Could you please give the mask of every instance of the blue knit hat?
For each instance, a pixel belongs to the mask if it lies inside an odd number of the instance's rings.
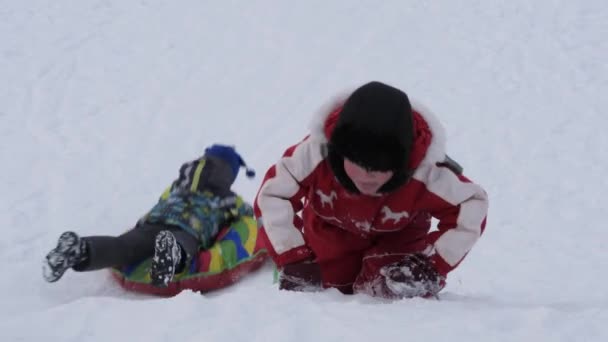
[[[213,156],[219,158],[223,160],[231,167],[233,175],[233,179],[236,179],[241,166],[246,168],[246,175],[249,179],[255,177],[255,171],[247,166],[241,156],[235,151],[234,147],[225,145],[215,144],[205,149],[205,156]]]

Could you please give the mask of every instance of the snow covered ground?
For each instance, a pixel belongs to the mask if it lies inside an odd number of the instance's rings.
[[[274,341],[608,341],[608,317],[608,233],[605,220],[608,150],[608,4],[602,0],[423,1],[217,1],[32,0],[4,1],[0,9],[0,182],[3,194],[0,198],[0,303],[0,341],[223,341],[229,340]],[[273,283],[270,265],[233,287],[203,296],[189,292],[167,300],[125,293],[105,273],[69,273],[57,284],[47,284],[41,278],[41,259],[63,230],[72,229],[83,234],[118,234],[131,226],[156,200],[161,191],[176,175],[181,162],[198,156],[206,145],[217,141],[235,144],[260,177],[288,146],[304,136],[313,112],[333,94],[373,79],[400,87],[435,111],[448,130],[448,152],[463,165],[468,176],[485,187],[491,197],[487,232],[463,264],[452,273],[440,301],[417,299],[388,302],[362,296],[345,296],[331,290],[318,294],[279,292]],[[234,188],[252,200],[262,177],[251,181],[242,176]]]

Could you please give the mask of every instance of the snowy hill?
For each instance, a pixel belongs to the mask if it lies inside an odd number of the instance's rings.
[[[400,1],[226,1],[214,3],[189,0],[179,1],[60,0],[56,1],[6,1],[0,9],[0,155],[2,161],[0,210],[2,278],[0,282],[0,341],[226,341],[428,341],[608,341],[608,293],[604,290],[608,275],[608,233],[605,222],[608,127],[608,3],[597,0],[434,1],[417,3]],[[131,226],[175,177],[180,163],[198,156],[207,144],[218,142],[234,143],[261,176],[288,146],[305,136],[313,112],[333,95],[372,79],[400,87],[435,111],[448,130],[448,152],[464,166],[468,176],[485,187],[491,199],[487,231],[467,259],[451,276],[440,301],[417,299],[388,302],[362,296],[344,296],[332,290],[317,294],[279,292],[273,283],[270,265],[233,287],[204,296],[187,292],[168,300],[125,293],[104,273],[68,273],[58,284],[46,284],[41,277],[41,259],[63,230],[70,229],[86,234],[118,234]],[[251,181],[242,176],[234,188],[252,200],[262,177]]]

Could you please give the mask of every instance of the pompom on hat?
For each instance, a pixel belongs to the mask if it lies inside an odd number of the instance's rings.
[[[249,179],[255,177],[255,171],[247,166],[240,154],[236,152],[235,148],[231,146],[219,144],[213,144],[205,149],[205,156],[212,156],[221,159],[227,163],[230,167],[232,171],[232,181],[234,181],[238,175],[240,168],[243,167],[246,169],[246,175]]]

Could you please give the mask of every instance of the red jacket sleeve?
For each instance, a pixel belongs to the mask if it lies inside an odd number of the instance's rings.
[[[280,266],[306,259],[313,256],[312,252],[305,242],[301,231],[302,221],[298,214],[302,207],[302,201],[308,190],[316,168],[324,159],[321,141],[308,137],[303,141],[287,150],[279,161],[268,170],[254,202],[254,212],[261,230],[261,234],[272,257],[276,264]]]
[[[424,167],[416,171],[413,178],[424,183],[425,191],[419,202],[421,209],[427,211],[434,217],[439,220],[438,230],[430,233],[427,239],[433,248],[432,259],[439,272],[445,275],[456,267],[472,248],[485,229],[488,207],[488,197],[485,191],[478,185],[472,182],[464,176],[455,173],[446,167],[434,165]]]

